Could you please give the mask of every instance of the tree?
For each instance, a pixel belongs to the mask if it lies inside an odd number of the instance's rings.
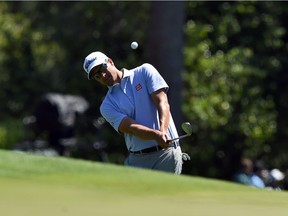
[[[236,170],[238,160],[244,156],[264,160],[270,166],[274,166],[271,162],[271,154],[276,147],[275,136],[279,130],[277,126],[281,120],[286,119],[285,115],[279,116],[279,103],[278,97],[283,94],[276,88],[278,80],[273,76],[281,71],[285,53],[281,45],[287,43],[284,39],[285,32],[282,24],[284,7],[281,3],[264,2],[190,2],[189,7],[193,14],[187,14],[185,54],[185,65],[187,69],[185,73],[185,103],[183,107],[184,115],[190,118],[195,128],[194,146],[190,150],[197,163],[195,173],[203,175],[230,179],[232,172]],[[275,155],[274,164],[284,164],[287,159]],[[277,94],[272,95],[271,91]]]
[[[185,2],[178,1],[180,2],[151,2],[151,11],[149,27],[148,31],[147,52],[146,54],[149,60],[159,71],[165,79],[170,87],[170,91],[168,93],[169,100],[171,105],[171,112],[174,118],[175,123],[179,131],[181,126],[182,116],[181,110],[182,98],[181,96],[182,88],[183,54],[183,29],[185,14]]]

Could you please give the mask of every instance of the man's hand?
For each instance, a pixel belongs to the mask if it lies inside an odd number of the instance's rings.
[[[166,133],[161,131],[157,131],[157,133],[155,134],[157,134],[155,139],[160,146],[165,149],[169,147],[169,143],[168,145],[167,140],[171,139],[169,137]]]

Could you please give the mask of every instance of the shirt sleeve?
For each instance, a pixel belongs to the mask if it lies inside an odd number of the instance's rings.
[[[127,115],[119,111],[112,106],[114,105],[109,105],[106,103],[102,103],[100,107],[100,112],[101,114],[112,127],[120,134],[120,131],[118,129],[120,124],[124,117],[128,116]]]
[[[150,94],[160,89],[164,88],[166,92],[168,91],[169,87],[166,82],[154,66],[150,65],[152,64],[145,63],[144,65],[143,63],[143,74],[149,94]]]

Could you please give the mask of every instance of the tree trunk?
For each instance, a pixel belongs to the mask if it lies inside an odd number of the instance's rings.
[[[181,93],[182,87],[182,76],[181,76],[183,68],[183,34],[184,14],[185,2],[180,1],[178,2],[151,2],[151,16],[150,23],[148,30],[147,53],[145,53],[149,62],[155,66],[165,79],[169,86],[168,98],[170,103],[171,111],[177,128],[179,132],[182,119],[181,107],[182,101]]]

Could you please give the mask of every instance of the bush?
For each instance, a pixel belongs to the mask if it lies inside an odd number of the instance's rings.
[[[22,143],[24,133],[23,129],[23,125],[21,120],[19,119],[11,119],[3,122],[0,122],[0,149],[12,149],[15,145],[20,143],[21,141]]]

